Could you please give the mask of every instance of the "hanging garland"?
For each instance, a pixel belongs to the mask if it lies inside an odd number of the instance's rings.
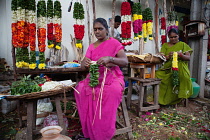
[[[131,37],[131,10],[130,3],[128,2],[122,2],[121,7],[121,20],[122,18],[121,28],[122,44],[123,46],[130,45],[132,44]]]
[[[147,40],[148,35],[149,36],[149,40],[153,40],[153,34],[152,36],[153,32],[153,19],[152,10],[150,8],[146,8],[143,12],[143,33],[144,41],[146,44]]]
[[[84,9],[82,4],[78,2],[75,2],[74,5],[73,17],[75,20],[75,24],[73,25],[74,29],[75,39],[76,37],[76,47],[82,49],[82,38],[83,40],[85,30],[83,29],[85,28],[84,23]]]
[[[28,1],[29,5],[28,9],[29,11],[28,17],[29,15],[28,19],[29,23],[28,22],[29,28],[29,37],[30,53],[30,61],[29,68],[31,69],[35,69],[36,67],[36,51],[35,53],[36,45],[36,1],[34,0],[30,0]]]
[[[172,69],[173,72],[172,77],[172,81],[173,89],[174,91],[175,87],[179,85],[179,80],[178,65],[178,53],[176,52],[173,53]]]
[[[134,36],[134,40],[138,40],[138,38],[142,38],[142,15],[141,4],[139,3],[134,3],[133,8],[132,6],[133,18],[133,28]]]
[[[16,11],[17,17],[17,22],[16,26],[17,32],[17,38],[16,55],[16,66],[19,68],[24,68],[22,67],[28,68],[29,64],[29,57],[28,48],[27,50],[28,45],[27,41],[24,40],[26,39],[25,37],[27,30],[26,25],[26,21],[25,17],[26,9],[25,9],[27,1],[21,0],[17,0],[17,13]],[[13,1],[12,4],[15,4],[15,1]],[[12,6],[13,8],[13,5]]]
[[[166,33],[166,21],[165,17],[162,17],[161,20],[161,43],[163,44],[167,42]]]
[[[178,23],[179,25],[177,14],[175,11],[170,11],[172,12],[168,12],[168,16],[167,20],[168,22],[167,29],[167,33],[168,33],[170,29],[174,28],[178,30]]]
[[[147,21],[146,17],[147,17],[145,9],[142,13],[143,17],[143,22],[142,27],[143,33],[144,43],[147,43],[147,22],[145,21]]]
[[[97,64],[91,64],[90,67],[89,71],[90,75],[90,79],[89,86],[94,87],[98,85],[99,83],[99,79],[98,81],[99,75],[99,65]]]
[[[56,44],[55,48],[59,50],[61,49],[62,33],[62,24],[61,20],[62,16],[61,4],[59,0],[56,0],[54,3],[54,35]]]
[[[12,46],[16,48],[17,46],[18,48],[17,37],[18,39],[17,32],[17,27],[16,29],[17,25],[17,0],[12,0],[11,4],[11,8],[12,12],[11,11],[12,15],[12,22],[11,26],[12,30],[11,28],[12,32]]]
[[[53,6],[53,2],[52,0],[48,0],[47,3],[47,12],[46,10],[47,14],[47,36],[48,42],[47,40],[48,44],[48,48],[53,48],[54,46],[53,38],[54,40],[53,33],[53,13],[54,15],[53,10],[54,12]]]
[[[46,4],[44,0],[39,0],[37,6],[37,17],[38,17],[37,19],[38,29],[37,33],[38,37],[38,43],[39,53],[40,51],[39,56],[40,64],[38,66],[39,69],[45,69],[46,65],[45,64],[45,53],[44,55],[46,44],[45,45],[46,37]]]

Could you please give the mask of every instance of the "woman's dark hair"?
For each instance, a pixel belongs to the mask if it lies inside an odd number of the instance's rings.
[[[108,26],[107,21],[103,18],[98,18],[94,20],[93,25],[96,25],[94,24],[98,22],[101,23],[105,28],[106,29],[108,30]]]
[[[177,29],[175,28],[173,28],[169,30],[168,35],[171,35],[169,34],[174,33],[178,35],[179,34]]]
[[[115,15],[115,22],[117,22],[121,23],[121,18],[118,14],[116,17]]]

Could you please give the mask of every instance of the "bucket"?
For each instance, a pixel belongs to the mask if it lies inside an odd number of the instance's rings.
[[[193,94],[189,97],[192,98],[196,98],[198,95],[200,91],[200,87],[196,82],[196,78],[191,78],[193,90]]]

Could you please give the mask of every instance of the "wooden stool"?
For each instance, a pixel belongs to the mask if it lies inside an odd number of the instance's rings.
[[[126,105],[124,97],[123,96],[122,101],[120,105],[121,108],[117,110],[119,111],[122,111],[122,113],[124,124],[120,123],[119,121],[119,117],[117,114],[117,120],[116,125],[118,126],[118,130],[117,128],[115,135],[117,135],[127,133],[128,138],[129,140],[133,138],[132,133],[132,127],[131,127],[129,118]]]
[[[161,79],[154,78],[146,79],[131,77],[129,77],[128,80],[129,80],[129,84],[127,98],[127,106],[130,110],[131,101],[132,91],[132,81],[137,81],[137,83],[140,82],[138,96],[138,100],[135,100],[138,102],[133,101],[133,103],[137,108],[137,115],[139,116],[141,113],[141,111],[155,110],[160,108],[159,103],[158,105],[159,89],[159,85],[161,81]],[[143,103],[146,103],[147,93],[147,86],[153,86],[154,103],[154,104],[147,106],[143,106]]]
[[[151,72],[150,76],[151,74],[150,78],[155,78],[155,72],[156,64],[150,63],[130,63],[131,73],[130,77],[135,77],[134,73],[134,69],[140,69],[140,75],[137,76],[140,78],[146,79],[144,78],[146,78],[145,73],[147,68],[151,68]]]

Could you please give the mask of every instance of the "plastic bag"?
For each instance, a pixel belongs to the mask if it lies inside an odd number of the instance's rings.
[[[81,65],[77,63],[67,63],[62,66],[65,68],[78,67]]]
[[[50,126],[55,126],[60,125],[58,123],[58,119],[57,115],[52,114],[52,115],[47,116],[44,120],[43,127]],[[68,121],[66,117],[63,117],[64,123],[67,129],[68,125]]]
[[[53,111],[53,107],[51,102],[50,99],[51,98],[44,98],[46,99],[42,99],[38,100],[37,105],[37,114],[41,114],[47,112],[52,112]],[[36,125],[40,125],[42,122],[43,124],[44,118],[37,118],[36,121]]]
[[[17,105],[17,101],[9,101],[5,99],[2,99],[1,102],[1,110],[2,108],[1,112],[4,114],[6,114],[16,109]]]

